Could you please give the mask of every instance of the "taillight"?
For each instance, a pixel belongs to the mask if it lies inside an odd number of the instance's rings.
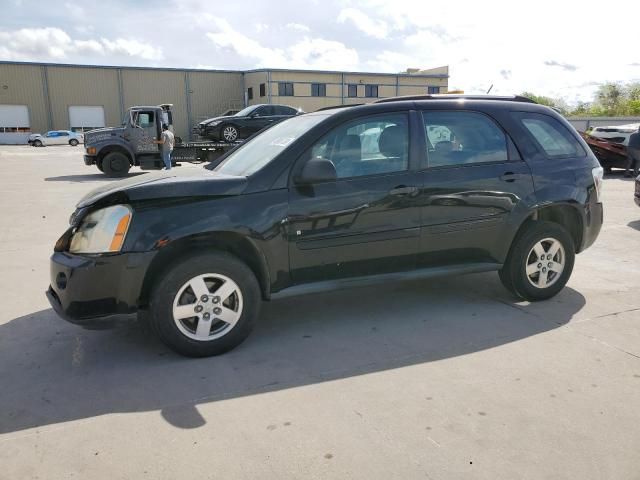
[[[596,199],[599,204],[602,200],[601,199],[603,184],[604,171],[602,167],[596,167],[592,169],[592,174],[594,182],[596,193]]]

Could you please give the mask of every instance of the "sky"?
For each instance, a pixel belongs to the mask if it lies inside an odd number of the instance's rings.
[[[493,84],[492,94],[513,94],[525,91],[564,99],[568,102],[590,101],[599,84],[610,81],[619,82],[640,81],[640,2],[621,0],[612,3],[587,1],[575,2],[538,0],[534,2],[502,1],[357,0],[257,1],[235,0],[144,0],[60,1],[0,0],[0,60],[108,65],[220,69],[282,68],[388,72],[401,72],[410,67],[424,69],[446,65],[450,67],[449,89],[461,89],[468,93],[485,93]]]

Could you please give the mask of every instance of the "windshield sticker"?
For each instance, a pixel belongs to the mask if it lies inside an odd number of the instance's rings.
[[[270,144],[270,146],[276,146],[285,147],[295,140],[295,138],[291,137],[281,137],[273,140]]]

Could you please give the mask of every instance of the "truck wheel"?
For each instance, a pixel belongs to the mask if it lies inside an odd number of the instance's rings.
[[[69,142],[70,145],[74,147],[75,147],[79,144],[78,140],[74,139],[71,139]]]
[[[252,271],[243,263],[234,256],[224,253],[211,253],[191,256],[181,261],[164,273],[152,293],[149,310],[151,323],[160,338],[168,347],[185,356],[202,357],[217,355],[229,351],[246,339],[253,327],[259,311],[261,295],[259,285]]]
[[[96,161],[96,165],[99,170],[99,171],[104,173],[104,171],[102,161]]]
[[[502,270],[499,272],[503,285],[513,294],[528,301],[546,300],[556,295],[566,284],[572,272],[575,258],[575,246],[571,235],[561,226],[555,223],[543,221],[535,221],[520,235],[515,239]]]
[[[104,157],[102,161],[102,171],[109,177],[115,178],[127,175],[131,165],[128,157],[122,153],[118,152],[111,152]]]
[[[237,140],[238,138],[238,131],[236,127],[232,125],[228,125],[223,127],[222,132],[224,140],[228,142],[233,142]]]

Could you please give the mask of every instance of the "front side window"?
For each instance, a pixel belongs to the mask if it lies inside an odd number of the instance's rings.
[[[507,145],[507,137],[495,122],[485,115],[476,112],[454,111],[434,111],[423,111],[423,118],[427,142],[429,167],[454,166],[491,162],[500,162],[508,160]]]
[[[378,85],[365,85],[365,97],[368,97],[373,98],[378,97]]]
[[[307,131],[322,121],[330,115],[313,114],[291,117],[265,130],[232,152],[215,170],[228,175],[245,176],[250,175],[262,168],[270,162],[286,148]]]
[[[314,83],[312,84],[311,85],[311,96],[316,97],[322,97],[326,96],[326,84]]]
[[[535,141],[540,148],[549,158],[583,157],[586,153],[575,137],[571,133],[571,132],[556,119],[547,115],[534,113],[516,112],[512,114],[519,119],[529,133],[534,137]]]
[[[386,114],[367,117],[349,122],[336,128],[315,144],[311,149],[311,158],[322,157],[331,160],[335,165],[338,178],[348,178],[403,171],[408,170],[408,155],[409,147],[408,120],[406,114]]]
[[[278,85],[278,95],[281,96],[294,96],[294,90],[293,83],[291,82],[279,82]]]
[[[146,128],[150,127],[154,125],[154,112],[136,112],[134,115],[134,123],[138,126],[142,128]]]
[[[348,87],[348,97],[353,98],[357,97],[358,96],[357,89],[357,84],[349,84]]]
[[[69,133],[66,131],[60,131],[59,133],[58,131],[58,136],[69,136]]]

